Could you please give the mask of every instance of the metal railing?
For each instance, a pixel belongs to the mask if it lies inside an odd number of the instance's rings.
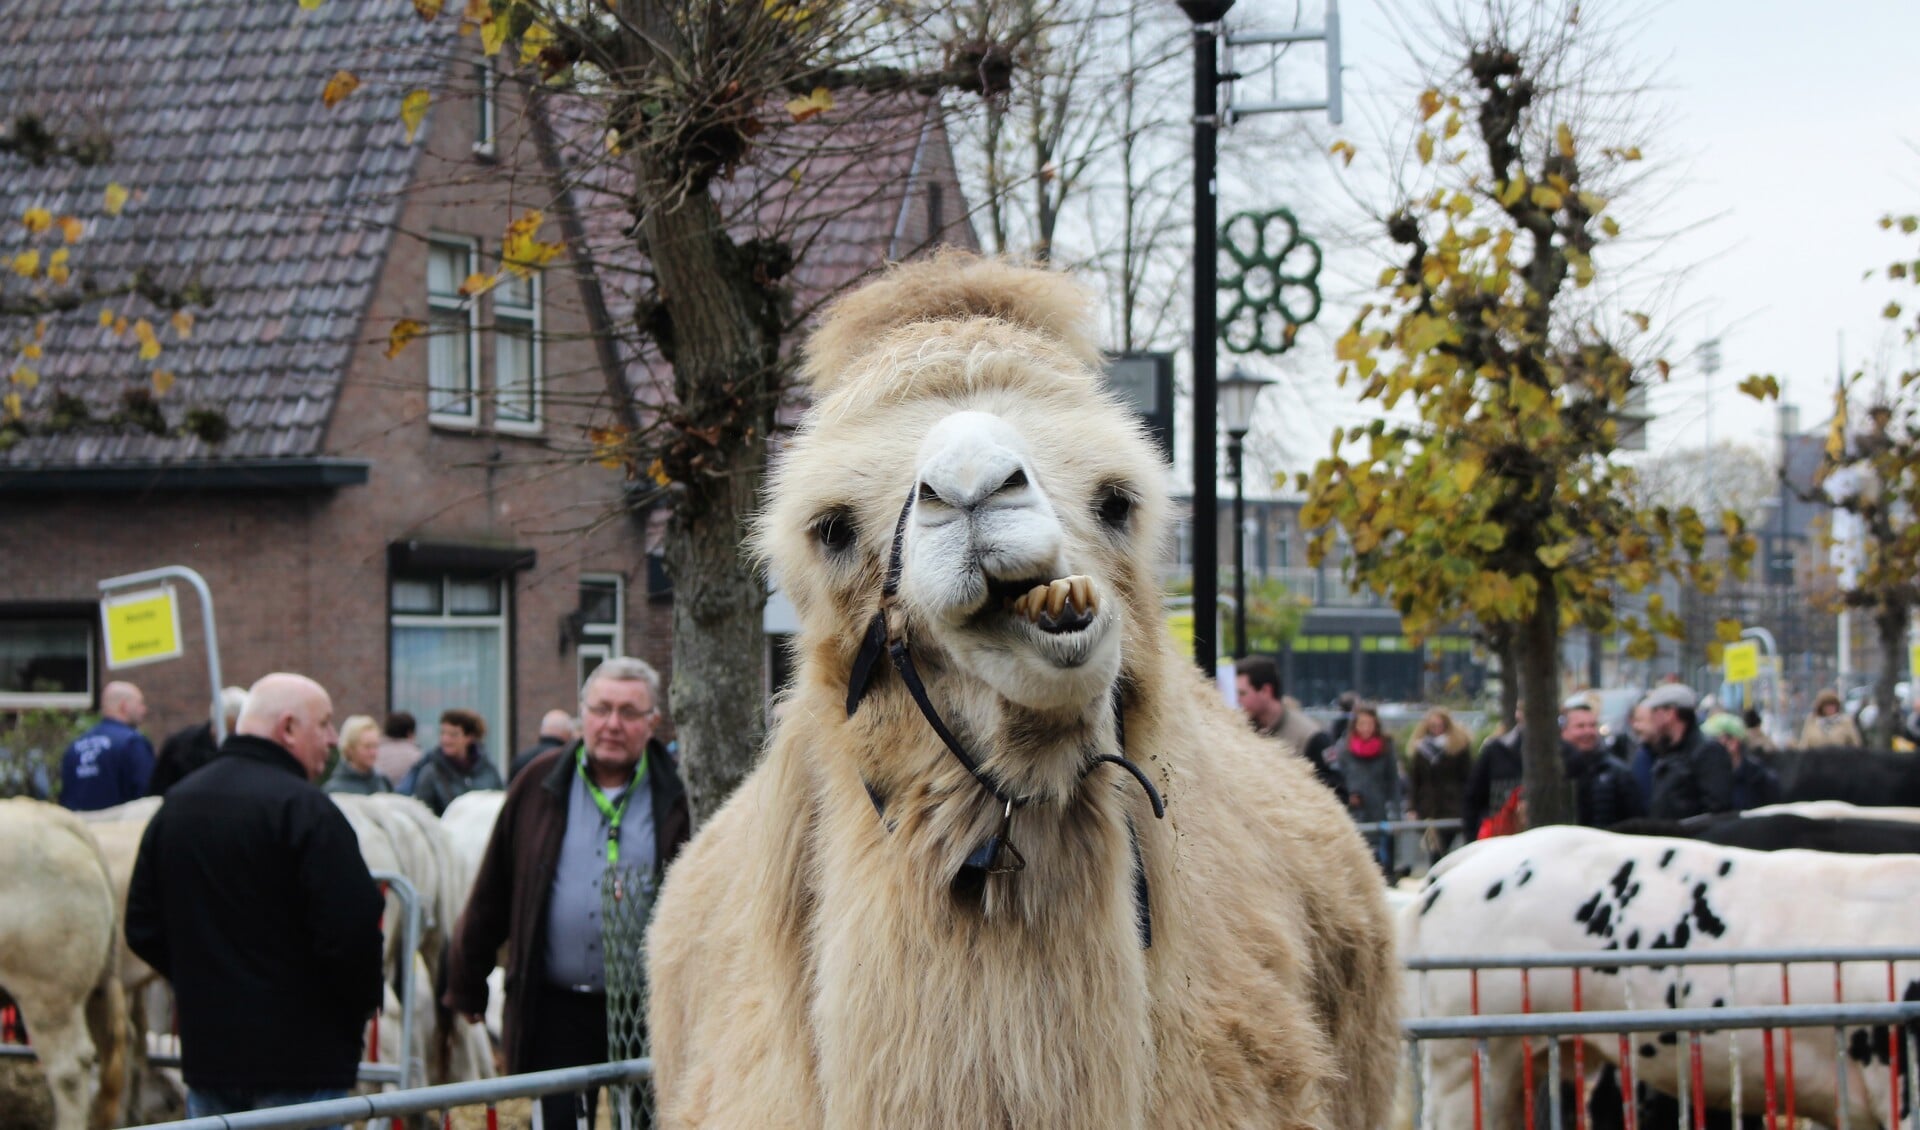
[[[373,1061],[360,1063],[357,1074],[358,1081],[369,1083],[394,1083],[403,1090],[424,1074],[424,1064],[416,1065],[412,1053],[415,1024],[413,955],[418,951],[421,931],[421,908],[417,890],[404,875],[390,872],[371,872],[372,878],[397,897],[402,905],[402,944],[398,992],[400,996],[400,1049],[398,1065]],[[36,1058],[37,1054],[31,1044],[0,1043],[0,1058]],[[148,1054],[147,1060],[152,1066],[176,1068],[182,1066],[179,1054]],[[373,1030],[375,1042],[379,1037],[377,1013]],[[134,1038],[145,1039],[147,1033],[134,1033]]]
[[[397,1118],[507,1100],[641,1083],[652,1078],[652,1059],[642,1058],[375,1094],[263,1110],[154,1124],[154,1130],[299,1130],[370,1119]]]

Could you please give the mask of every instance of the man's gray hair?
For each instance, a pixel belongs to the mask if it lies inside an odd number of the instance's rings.
[[[633,657],[615,657],[604,661],[590,674],[581,688],[580,696],[581,704],[585,704],[591,689],[596,682],[605,679],[620,681],[638,681],[647,684],[655,708],[659,709],[661,696],[660,678],[656,670],[644,660]]]

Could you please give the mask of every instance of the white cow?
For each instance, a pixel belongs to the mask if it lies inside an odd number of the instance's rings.
[[[1783,803],[1758,807],[1746,810],[1740,814],[1747,817],[1774,815],[1795,815],[1811,819],[1836,819],[1920,822],[1920,808],[1891,806],[1885,807],[1858,806],[1844,801],[1822,800]]]
[[[62,808],[31,799],[0,800],[0,983],[18,1007],[51,1089],[55,1130],[81,1130],[90,1124],[108,1125],[118,1118],[125,1047],[124,1003],[115,962],[119,916],[110,877],[96,845],[83,824]]]
[[[476,790],[464,794],[452,801],[440,818],[456,856],[456,864],[461,870],[459,903],[463,909],[506,796],[502,790]],[[504,971],[497,966],[488,977],[489,991],[484,1025],[497,1046],[502,1036],[505,989]]]
[[[1437,864],[1418,903],[1401,913],[1401,952],[1404,958],[1605,950],[1711,950],[1913,944],[1920,940],[1920,856],[1855,856],[1792,850],[1765,853],[1677,839],[1625,836],[1572,826],[1557,826],[1471,844]],[[1589,970],[1582,975],[1584,1011],[1780,1004],[1779,967],[1669,966]],[[1796,1033],[1795,1085],[1799,1112],[1808,1117],[1832,1118],[1844,1087],[1848,1126],[1886,1126],[1889,1089],[1885,1042],[1862,1030],[1847,1033],[1852,1054],[1844,1080],[1837,1074],[1831,1029]],[[1733,1106],[1732,1049],[1738,1048],[1741,1110],[1763,1110],[1765,1066],[1758,1030],[1703,1037],[1707,1102],[1719,1110]],[[1428,1096],[1438,1130],[1472,1126],[1472,1042],[1436,1041],[1427,1045],[1431,1068]],[[1522,1053],[1519,1039],[1492,1040],[1485,1086],[1490,1126],[1520,1123]],[[1679,1094],[1685,1039],[1651,1031],[1632,1037],[1634,1077],[1670,1094]],[[1468,1016],[1470,983],[1466,972],[1409,973],[1409,1013],[1428,1016]],[[1522,1012],[1520,974],[1503,970],[1479,975],[1480,1012],[1490,1014]],[[1570,973],[1537,971],[1530,976],[1532,1012],[1572,1011]],[[1847,965],[1842,988],[1848,1001],[1885,1002],[1888,972],[1881,962]],[[1825,1003],[1834,1000],[1832,965],[1795,965],[1790,982],[1794,1004]],[[1896,970],[1902,997],[1920,999],[1920,962],[1905,962]],[[1618,1058],[1616,1035],[1588,1041],[1599,1057]],[[1543,1059],[1548,1041],[1536,1038],[1532,1050]],[[1775,1070],[1785,1070],[1777,1041]]]

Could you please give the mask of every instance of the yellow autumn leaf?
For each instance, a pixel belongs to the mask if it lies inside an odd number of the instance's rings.
[[[28,390],[35,388],[39,382],[39,374],[33,369],[24,365],[18,365],[10,375],[10,381],[14,384]]]
[[[322,90],[322,102],[328,108],[333,108],[357,89],[361,84],[356,76],[345,70],[338,70],[329,79]]]
[[[154,371],[151,375],[151,382],[154,396],[165,396],[175,384],[176,378],[170,370],[160,369]]]
[[[506,40],[507,29],[504,21],[494,17],[489,9],[480,22],[483,53],[488,57],[495,55],[500,51]]]
[[[65,243],[72,244],[79,242],[84,237],[85,227],[83,222],[76,217],[69,215],[62,215],[56,222],[60,229]]]
[[[1422,131],[1417,140],[1417,149],[1422,164],[1430,163],[1434,153],[1434,138],[1430,133]]]
[[[1419,95],[1418,101],[1420,116],[1423,121],[1429,119],[1441,109],[1444,103],[1442,96],[1436,89],[1428,88]]]
[[[816,87],[808,96],[792,100],[784,105],[795,123],[805,122],[833,108],[835,103],[831,91],[824,87]]]
[[[386,357],[391,360],[397,357],[410,342],[422,334],[426,329],[425,323],[412,319],[401,319],[394,324],[389,333],[389,339]]]
[[[129,319],[123,314],[116,315],[111,324],[111,330],[117,336],[124,337],[130,327]]]
[[[520,38],[520,61],[522,65],[530,65],[538,59],[545,48],[553,42],[553,35],[550,29],[540,22],[536,21],[529,25]]]
[[[190,311],[180,310],[172,314],[169,321],[177,336],[182,340],[190,339],[194,324],[194,317]]]
[[[14,255],[10,262],[11,269],[18,275],[25,278],[34,278],[39,274],[40,264],[40,253],[36,250],[27,250]]]
[[[112,328],[115,323],[116,316],[114,312],[108,309],[102,309],[97,319],[99,327],[106,328]]]
[[[406,127],[406,138],[409,145],[413,142],[422,123],[431,100],[430,94],[426,89],[411,91],[402,98],[400,116]]]
[[[38,360],[42,358],[43,354],[43,348],[37,341],[28,343],[22,347],[21,353],[24,358],[28,360]]]
[[[1329,148],[1329,154],[1340,156],[1343,161],[1343,166],[1350,166],[1356,154],[1356,147],[1350,142],[1346,140],[1337,140]]]
[[[152,360],[159,356],[162,349],[161,345],[150,322],[143,318],[133,324],[133,333],[140,344],[139,357],[142,361]]]
[[[423,21],[431,22],[441,14],[444,6],[444,0],[413,0],[413,6]]]
[[[119,216],[130,198],[130,192],[116,182],[109,184],[104,191],[104,209],[109,216]]]
[[[1552,211],[1556,211],[1562,206],[1563,198],[1559,192],[1547,185],[1542,184],[1533,186],[1530,195],[1530,200],[1537,207]]]
[[[541,242],[537,235],[545,215],[537,209],[524,214],[509,225],[502,248],[502,260],[507,270],[522,278],[528,277],[533,271],[542,267],[562,250],[562,244]]]
[[[10,392],[0,399],[0,404],[4,404],[5,409],[9,417],[17,419],[23,415],[22,400],[18,393]]]
[[[647,471],[648,476],[658,485],[663,487],[670,486],[673,480],[666,471],[662,460],[656,458],[650,464]]]
[[[299,7],[305,10],[310,11],[317,10],[325,0],[298,0]]]
[[[606,132],[604,138],[605,148],[610,154],[619,155],[623,152],[620,142],[620,133],[617,129],[609,128]]]
[[[1575,143],[1571,129],[1567,124],[1562,123],[1557,126],[1555,133],[1556,147],[1561,156],[1571,160],[1575,155]]]
[[[1571,554],[1574,547],[1570,544],[1563,543],[1555,545],[1541,547],[1536,552],[1536,556],[1544,566],[1550,569],[1557,569],[1563,564]]]
[[[1478,479],[1483,468],[1483,464],[1479,458],[1471,458],[1455,463],[1450,469],[1450,477],[1456,488],[1463,493],[1469,490]]]
[[[51,226],[53,219],[51,213],[45,208],[36,207],[27,209],[23,215],[21,221],[30,234],[37,235],[45,231]]]
[[[46,274],[49,280],[60,285],[66,284],[70,278],[69,257],[69,250],[65,247],[61,247],[54,250],[49,258]]]
[[[501,276],[497,274],[490,275],[479,273],[473,273],[465,278],[458,290],[458,294],[464,297],[474,297],[485,293],[493,288],[500,280]]]

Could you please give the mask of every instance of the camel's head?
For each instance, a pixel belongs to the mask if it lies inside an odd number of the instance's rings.
[[[882,594],[899,539],[896,627],[902,630],[942,710],[999,750],[1015,732],[1036,748],[1085,730],[1107,712],[1126,659],[1159,630],[1160,598],[1155,567],[1164,501],[1163,467],[1135,417],[1102,391],[1096,352],[1084,331],[1087,297],[1061,275],[952,254],[897,269],[835,304],[810,345],[807,363],[817,403],[777,470],[759,541],[800,615],[805,676],[843,687]],[[1053,784],[1045,767],[1002,764],[999,771],[1038,789]]]

